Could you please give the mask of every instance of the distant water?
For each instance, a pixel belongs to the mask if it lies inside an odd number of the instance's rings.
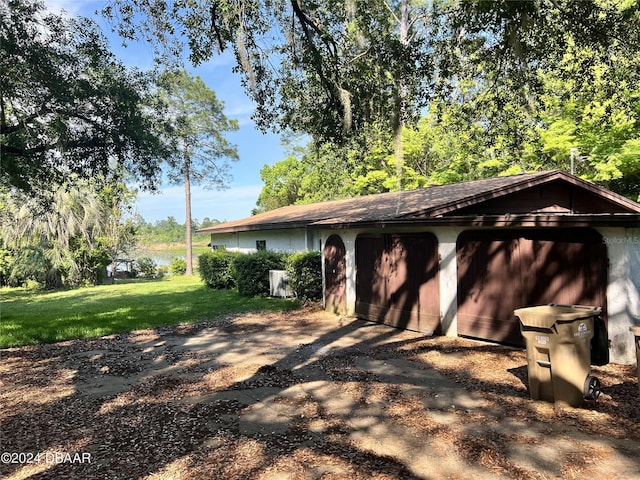
[[[157,266],[169,267],[174,259],[178,258],[181,259],[186,259],[186,254],[180,252],[172,251],[142,250],[139,250],[131,253],[127,258],[133,260],[134,260],[144,257],[149,257],[154,261]],[[119,263],[117,271],[122,272],[127,270],[127,263]],[[192,256],[194,268],[197,268],[199,253]],[[111,265],[107,265],[107,272],[111,272]]]
[[[155,263],[159,266],[169,266],[173,260],[177,258],[182,259],[186,259],[186,254],[184,253],[171,251],[141,250],[133,253],[132,258],[148,257],[152,258]],[[195,265],[197,261],[198,255],[194,254],[192,257]]]
[[[185,255],[181,255],[171,252],[162,252],[154,251],[149,255],[154,261],[158,266],[169,266],[174,259],[177,258],[185,259],[186,257]]]

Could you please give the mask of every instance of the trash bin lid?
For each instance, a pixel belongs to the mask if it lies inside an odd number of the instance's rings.
[[[523,308],[514,310],[514,314],[519,317],[524,326],[551,328],[556,321],[569,321],[596,316],[602,311],[600,307],[576,305],[564,305],[550,304]]]

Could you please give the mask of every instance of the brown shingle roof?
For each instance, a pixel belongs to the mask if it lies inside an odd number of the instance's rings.
[[[579,179],[562,171],[552,171],[484,179],[406,191],[385,193],[360,197],[309,204],[287,206],[250,217],[221,224],[199,230],[198,233],[222,233],[269,229],[293,228],[306,225],[337,225],[345,223],[353,224],[415,218],[436,217],[471,205],[543,183],[560,179],[591,191],[617,203],[621,203],[632,212],[640,212],[640,205],[612,192]]]

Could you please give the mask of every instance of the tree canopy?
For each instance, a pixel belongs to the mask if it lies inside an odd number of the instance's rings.
[[[509,85],[514,92],[523,93],[536,87],[537,69],[557,62],[564,54],[570,40],[580,47],[604,47],[637,48],[640,41],[638,27],[640,6],[635,1],[585,0],[579,2],[556,0],[435,0],[334,0],[323,2],[305,2],[298,0],[219,0],[206,2],[134,0],[111,0],[103,13],[119,21],[118,30],[126,38],[145,36],[154,40],[160,50],[180,55],[186,46],[191,62],[197,64],[228,48],[232,49],[249,93],[257,103],[256,121],[265,128],[278,124],[307,132],[317,137],[334,140],[368,122],[396,115],[402,86],[407,89],[407,113],[418,113],[436,92],[448,95],[457,94],[462,80],[471,77],[495,85]]]
[[[144,187],[153,188],[160,174],[159,161],[166,153],[156,131],[161,122],[153,121],[158,108],[150,108],[153,97],[151,75],[127,68],[110,53],[105,38],[93,22],[85,18],[74,19],[48,13],[40,2],[29,0],[9,0],[0,4],[0,149],[2,158],[0,164],[0,183],[7,188],[15,187],[25,191],[33,191],[54,181],[60,181],[72,174],[88,176],[116,171],[122,167],[137,178]]]
[[[186,47],[190,60],[196,65],[229,48],[233,51],[247,91],[256,103],[255,122],[264,129],[292,130],[309,134],[313,144],[302,162],[306,173],[320,182],[306,192],[302,181],[291,178],[278,187],[273,183],[274,203],[263,195],[259,202],[261,209],[293,195],[303,202],[314,196],[360,194],[394,188],[409,188],[425,182],[442,182],[565,166],[573,149],[588,160],[578,166],[578,174],[637,199],[638,195],[638,150],[640,50],[640,4],[634,0],[434,0],[332,0],[318,3],[295,0],[218,0],[206,2],[135,0],[111,0],[104,13],[117,21],[117,28],[126,39],[144,37],[155,40],[159,54],[180,55]],[[314,158],[328,158],[323,152],[343,155],[324,163],[339,163],[348,178],[338,180]],[[275,165],[262,173],[272,180],[279,175]],[[389,146],[395,150],[395,162],[389,162]],[[402,145],[412,135],[412,145]]]

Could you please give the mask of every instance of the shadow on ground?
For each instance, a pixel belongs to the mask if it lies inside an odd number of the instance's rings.
[[[632,367],[610,366],[598,370],[605,392],[599,401],[578,409],[532,401],[528,396],[525,352],[458,339],[433,338],[380,325],[309,310],[284,314],[246,315],[193,326],[162,328],[103,338],[5,350],[0,353],[2,452],[42,453],[47,461],[0,464],[2,478],[64,479],[169,478],[271,479],[510,478],[586,477],[631,478],[640,470],[640,405]]]

